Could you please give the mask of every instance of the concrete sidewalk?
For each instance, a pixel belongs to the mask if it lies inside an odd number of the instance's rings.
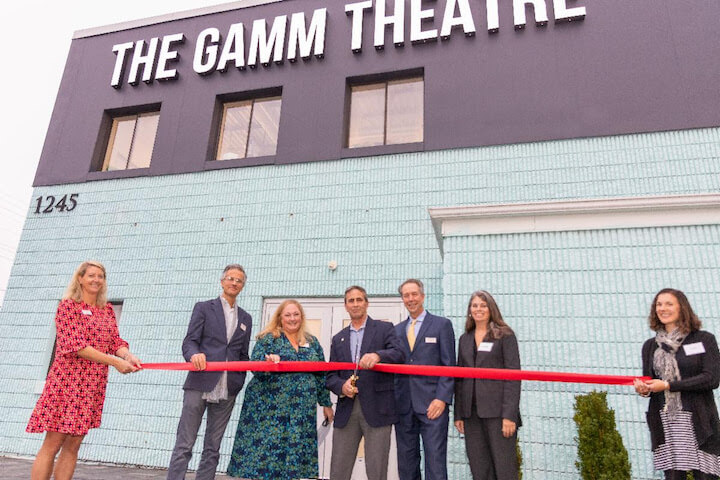
[[[78,463],[72,480],[164,480],[166,475],[166,469],[159,469],[143,468],[135,466],[122,466],[102,464]],[[4,480],[27,480],[30,476],[30,472],[33,460],[32,458],[25,458],[0,456],[0,477]],[[230,480],[231,477],[225,475],[217,475],[215,480]],[[195,473],[188,473],[186,480],[195,480]]]

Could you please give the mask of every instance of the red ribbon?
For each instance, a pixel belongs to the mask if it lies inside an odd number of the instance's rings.
[[[488,368],[434,366],[424,365],[386,364],[377,364],[372,370],[387,373],[464,378],[474,378],[498,380],[521,380],[614,385],[632,385],[635,379],[649,380],[649,377],[624,376],[536,371]],[[207,362],[207,367],[205,371],[247,371],[289,373],[294,372],[315,372],[339,370],[354,370],[355,364],[348,362],[316,362],[286,361],[275,363],[264,361],[237,361],[233,362]],[[142,365],[142,369],[155,370],[196,370],[191,363],[148,363]]]

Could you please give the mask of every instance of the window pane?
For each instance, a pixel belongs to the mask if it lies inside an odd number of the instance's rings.
[[[348,148],[383,145],[384,141],[385,91],[385,83],[357,86],[351,86],[350,113],[348,143]]]
[[[136,121],[134,117],[125,117],[123,118],[114,119],[109,147],[110,151],[108,152],[109,160],[106,154],[105,166],[107,171],[119,170],[123,170],[127,168],[131,145]]]
[[[387,115],[387,133],[386,144],[397,144],[423,141],[423,78],[415,78],[388,82]]]
[[[245,157],[252,101],[239,102],[226,105],[224,109],[223,122],[221,129],[221,136],[216,160],[225,160]]]
[[[279,96],[255,101],[254,107],[252,113],[252,121],[250,131],[250,138],[248,146],[247,157],[255,157],[260,156],[275,155],[276,151],[281,107],[281,100]]]
[[[139,115],[136,125],[135,132],[132,144],[130,158],[127,167],[129,169],[142,168],[146,168],[150,166],[151,159],[155,141],[159,119],[159,113]]]

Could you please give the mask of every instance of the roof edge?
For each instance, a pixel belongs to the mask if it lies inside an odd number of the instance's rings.
[[[74,31],[72,39],[73,40],[106,34],[121,31],[178,20],[234,10],[252,7],[265,4],[276,3],[285,0],[238,0],[238,1],[226,3],[194,9],[187,10],[134,20]]]

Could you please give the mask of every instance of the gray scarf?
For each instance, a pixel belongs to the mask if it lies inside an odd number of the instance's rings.
[[[668,382],[681,379],[676,359],[676,353],[684,340],[686,335],[678,328],[669,333],[663,330],[657,332],[655,340],[659,347],[654,351],[653,366],[656,374],[663,380]],[[682,408],[680,392],[670,392],[670,390],[665,390],[665,410],[670,413],[679,412]]]

